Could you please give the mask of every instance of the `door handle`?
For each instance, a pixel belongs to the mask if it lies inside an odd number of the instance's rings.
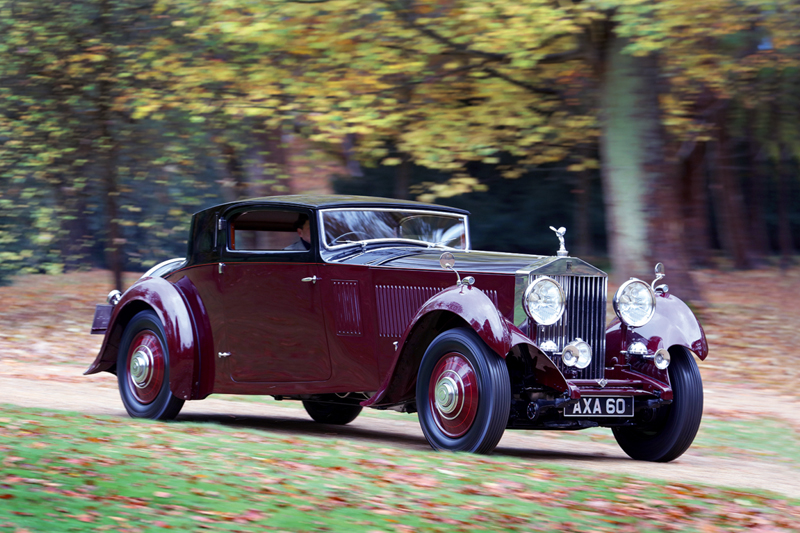
[[[315,276],[311,276],[313,277],[309,277],[303,278],[300,280],[303,282],[312,282],[312,284],[314,284],[318,281],[322,279]]]

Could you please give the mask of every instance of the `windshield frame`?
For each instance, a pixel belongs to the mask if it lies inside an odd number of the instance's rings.
[[[444,211],[396,207],[389,208],[383,207],[339,207],[335,208],[320,209],[317,214],[318,222],[319,241],[323,249],[333,251],[356,245],[363,246],[374,243],[396,243],[401,244],[406,243],[410,245],[457,251],[470,251],[471,245],[468,215]],[[456,219],[462,222],[464,226],[465,244],[463,249],[451,247],[441,244],[435,244],[415,239],[391,238],[382,238],[351,241],[340,244],[329,246],[325,237],[325,229],[324,214],[331,212],[341,212],[344,211],[396,212],[404,214],[438,216]]]

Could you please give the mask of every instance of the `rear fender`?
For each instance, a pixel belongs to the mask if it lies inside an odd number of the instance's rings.
[[[624,350],[634,342],[643,342],[647,347],[649,352],[653,353],[660,348],[668,349],[673,346],[682,346],[694,352],[700,360],[705,360],[708,354],[708,343],[702,327],[692,311],[682,300],[667,293],[658,295],[656,299],[656,310],[651,320],[644,327],[630,328],[621,323],[618,318],[613,321],[606,330],[607,353],[609,357],[619,357]]]
[[[115,371],[120,342],[124,329],[136,313],[149,309],[154,311],[163,325],[169,352],[170,374],[170,389],[175,396],[185,399],[191,399],[196,357],[198,353],[193,317],[180,291],[172,284],[162,278],[141,278],[125,292],[113,310],[101,349],[95,360],[85,374],[92,374],[104,371]]]
[[[549,358],[542,352],[515,326],[503,317],[489,297],[479,289],[469,286],[454,286],[440,292],[427,301],[416,314],[400,339],[390,370],[377,392],[368,400],[361,404],[365,406],[391,405],[411,400],[415,395],[417,372],[424,352],[437,335],[453,327],[470,326],[496,354],[504,359],[518,345],[528,345],[530,355],[536,359],[537,377],[544,384],[561,391],[572,390],[565,378]]]

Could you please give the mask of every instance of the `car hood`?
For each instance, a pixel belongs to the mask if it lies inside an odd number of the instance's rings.
[[[361,264],[381,268],[428,270],[441,270],[439,259],[444,250],[438,249],[419,249],[403,247],[395,248],[381,248],[370,250],[337,260],[336,263],[353,264]],[[475,272],[513,274],[520,270],[555,259],[554,257],[478,251],[452,251],[455,259],[455,269],[461,272]]]

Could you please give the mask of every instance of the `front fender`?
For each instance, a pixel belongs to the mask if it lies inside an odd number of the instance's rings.
[[[661,348],[667,349],[673,346],[683,346],[694,352],[700,360],[705,360],[708,354],[708,343],[702,327],[692,311],[682,300],[667,293],[658,295],[656,299],[656,308],[653,318],[644,326],[631,329],[622,324],[617,317],[606,329],[607,354],[612,355],[618,354],[633,342],[643,342],[651,353]]]
[[[111,370],[116,364],[120,341],[126,325],[135,314],[146,309],[153,309],[163,325],[169,352],[170,380],[170,389],[174,395],[184,399],[191,399],[195,360],[198,350],[195,334],[194,320],[185,300],[179,290],[169,282],[162,278],[142,278],[132,285],[121,297],[114,309],[99,353],[85,375]]]
[[[542,355],[536,358],[537,375],[542,383],[561,391],[571,391],[571,387],[553,362],[526,336],[515,326],[504,318],[492,301],[483,291],[471,286],[454,286],[440,292],[428,300],[418,311],[398,342],[398,347],[388,373],[377,392],[361,405],[367,406],[402,403],[414,397],[417,369],[427,347],[437,335],[446,329],[465,324],[469,325],[498,356],[505,358],[514,347],[523,344],[529,346],[532,356]]]

